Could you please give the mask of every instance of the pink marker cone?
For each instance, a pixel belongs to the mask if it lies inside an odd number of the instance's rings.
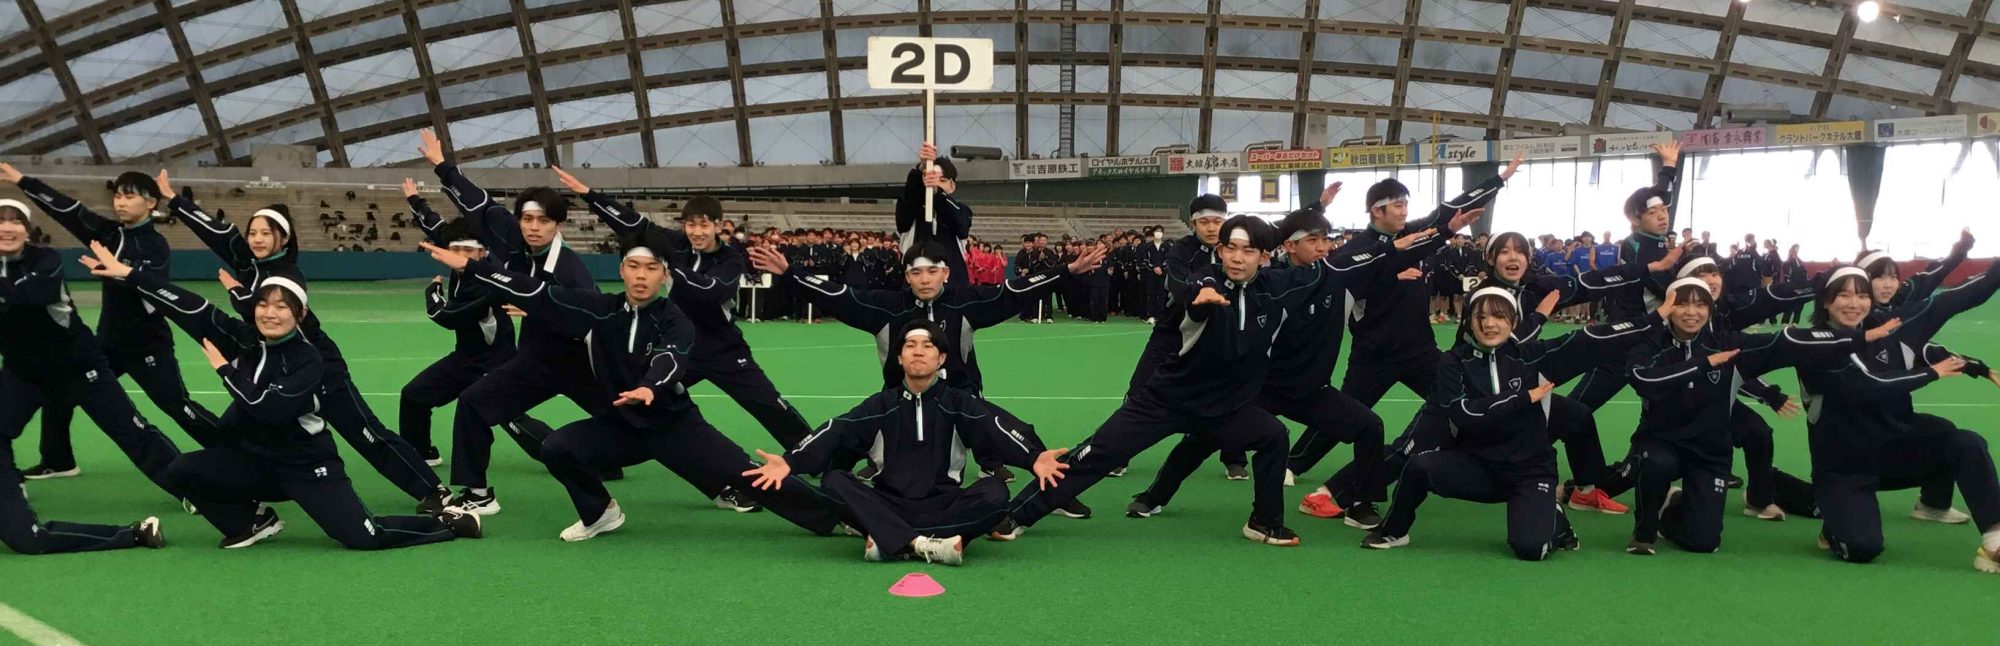
[[[909,573],[889,588],[889,593],[895,596],[906,597],[929,597],[943,594],[945,590],[941,585],[928,575],[923,573]]]

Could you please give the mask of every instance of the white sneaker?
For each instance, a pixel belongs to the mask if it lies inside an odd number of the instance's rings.
[[[1747,505],[1742,509],[1742,513],[1747,516],[1763,520],[1776,521],[1784,521],[1787,517],[1783,510],[1773,503],[1760,509],[1752,506]]]
[[[961,537],[954,536],[949,538],[918,537],[913,543],[914,551],[928,562],[956,566],[963,563],[963,545]]]
[[[1283,485],[1286,487],[1294,486],[1295,482],[1295,475],[1291,470],[1287,469],[1284,475]]]
[[[1940,510],[1928,507],[1919,502],[1914,508],[1910,515],[1912,519],[1921,521],[1955,525],[1968,523],[1972,520],[1970,516],[1956,509],[1948,508]]]
[[[2000,574],[2000,553],[1992,552],[1980,546],[1975,553],[1974,568],[1978,571],[1988,573]]]
[[[625,520],[625,516],[614,499],[607,507],[605,511],[596,522],[587,526],[580,520],[561,532],[560,536],[563,541],[574,542],[588,540],[601,534],[613,531],[621,527]]]
[[[877,545],[872,538],[867,537],[863,556],[865,561],[872,562],[881,562],[883,559]]]

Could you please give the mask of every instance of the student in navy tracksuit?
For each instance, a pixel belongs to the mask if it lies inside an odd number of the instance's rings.
[[[1135,455],[1175,434],[1199,434],[1220,450],[1252,451],[1254,508],[1242,530],[1243,537],[1266,544],[1296,547],[1300,538],[1284,525],[1282,490],[1286,429],[1274,416],[1253,404],[1271,363],[1270,348],[1286,313],[1274,295],[1290,287],[1283,273],[1261,281],[1259,267],[1279,244],[1275,229],[1254,216],[1236,216],[1219,228],[1218,267],[1220,275],[1193,275],[1174,300],[1187,304],[1179,352],[1172,352],[1144,384],[1128,394],[1123,404],[1086,440],[1071,453],[1066,479],[1051,488],[1023,490],[1011,504],[1011,516],[990,534],[995,540],[1010,540],[1129,461]]]
[[[1552,340],[1514,341],[1511,336],[1522,312],[1508,289],[1482,288],[1469,297],[1459,343],[1441,357],[1437,370],[1438,380],[1422,412],[1448,419],[1447,437],[1426,438],[1436,443],[1412,453],[1392,497],[1388,517],[1362,541],[1365,548],[1386,549],[1408,545],[1418,506],[1432,493],[1475,502],[1507,505],[1507,541],[1515,556],[1524,560],[1544,560],[1557,549],[1574,550],[1579,545],[1556,498],[1557,470],[1548,428],[1550,397],[1556,385],[1593,367],[1605,352],[1623,352],[1658,320],[1594,326]]]
[[[93,275],[127,281],[200,344],[232,401],[220,420],[225,443],[176,457],[166,472],[170,480],[223,536],[222,549],[245,548],[276,534],[284,528],[276,513],[261,502],[296,501],[329,536],[349,549],[378,550],[482,536],[479,518],[456,508],[415,516],[374,516],[366,509],[344,472],[344,465],[318,413],[326,391],[321,381],[327,370],[321,353],[302,331],[311,310],[304,285],[284,276],[266,276],[250,297],[250,322],[235,318],[195,294],[172,285],[162,273],[126,266],[99,243],[93,243]]]
[[[1637,190],[1626,201],[1623,209],[1633,232],[1620,245],[1620,258],[1624,264],[1650,265],[1670,255],[1668,237],[1672,227],[1674,198],[1679,177],[1678,168],[1680,146],[1676,141],[1654,146],[1662,160],[1653,186]],[[1654,272],[1606,300],[1606,315],[1609,322],[1632,322],[1642,319],[1661,302],[1665,286],[1674,279],[1672,273]],[[1578,381],[1567,396],[1594,413],[1626,386],[1625,356],[1606,356],[1604,363]]]
[[[1220,196],[1203,194],[1191,201],[1185,221],[1192,232],[1155,252],[1165,254],[1158,262],[1158,282],[1162,285],[1163,297],[1150,321],[1153,327],[1128,383],[1127,397],[1141,386],[1179,346],[1181,334],[1177,321],[1183,320],[1186,304],[1175,300],[1183,295],[1191,278],[1206,275],[1213,267],[1220,228],[1227,216],[1227,204]],[[1225,466],[1226,478],[1233,480],[1246,480],[1250,477],[1247,456],[1242,451],[1222,451],[1218,459]],[[1123,477],[1125,464],[1111,471],[1110,477]]]
[[[948,251],[935,241],[917,244],[904,257],[907,288],[898,290],[872,290],[837,284],[823,276],[809,274],[769,249],[751,249],[753,267],[781,277],[787,288],[812,302],[817,309],[855,329],[865,332],[876,338],[884,388],[892,388],[902,380],[902,369],[896,365],[892,342],[896,330],[917,319],[938,322],[945,331],[945,345],[954,350],[946,356],[941,375],[946,384],[983,398],[983,383],[974,346],[975,331],[1003,323],[1043,295],[1050,286],[1097,267],[1105,255],[1100,247],[1065,266],[1012,279],[999,286],[956,287],[948,284],[949,269],[943,264]],[[1031,426],[990,401],[986,406],[1041,445]],[[1008,482],[1013,476],[999,461],[982,462],[982,471]],[[1063,514],[1075,518],[1089,518],[1090,509],[1079,502],[1064,507]]]
[[[167,490],[166,470],[178,452],[160,431],[144,424],[121,389],[116,386],[87,329],[76,319],[63,282],[56,252],[28,244],[31,237],[29,206],[16,200],[0,199],[0,331],[0,415],[0,543],[21,554],[43,554],[163,546],[158,518],[149,518],[127,527],[40,521],[28,502],[21,472],[15,467],[12,445],[50,390],[66,392],[83,404],[85,410],[156,483]]]
[[[1960,240],[1956,241],[1947,257],[1933,262],[1923,270],[1905,279],[1900,276],[1900,267],[1887,253],[1879,251],[1864,251],[1855,266],[1868,272],[1875,315],[1883,315],[1900,308],[1909,303],[1921,301],[1931,296],[1948,276],[1964,261],[1975,241],[1969,229],[1961,232]]]
[[[451,483],[460,487],[449,503],[484,516],[500,512],[500,505],[487,477],[495,426],[499,427],[531,457],[538,460],[549,427],[539,424],[511,424],[542,403],[561,395],[592,415],[607,414],[614,395],[603,390],[593,378],[584,340],[560,329],[555,322],[525,317],[520,326],[516,355],[485,374],[460,394],[453,424]],[[594,292],[597,285],[577,253],[563,243],[559,226],[568,219],[567,202],[553,190],[539,187],[522,192],[511,209],[495,200],[447,160],[433,132],[422,131],[424,156],[432,163],[444,189],[487,250],[488,263],[569,289]]]
[[[695,325],[699,342],[693,347],[686,383],[687,387],[709,380],[760,423],[770,435],[784,446],[793,446],[812,430],[804,418],[780,393],[754,357],[735,320],[733,308],[747,263],[741,249],[720,240],[714,232],[724,217],[720,201],[704,195],[687,200],[678,218],[682,230],[661,227],[602,193],[593,191],[560,168],[554,170],[569,189],[583,196],[591,211],[616,234],[624,236],[654,230],[673,242],[670,298]]]
[[[299,322],[300,335],[322,356],[324,368],[319,399],[321,416],[378,472],[419,503],[419,509],[439,510],[447,493],[416,448],[381,423],[353,383],[339,348],[323,329],[315,313],[304,311]],[[300,285],[308,284],[298,266],[298,245],[290,217],[285,205],[273,205],[257,211],[247,220],[246,230],[206,213],[187,194],[174,194],[165,171],[157,179],[161,194],[171,195],[171,211],[222,260],[227,269],[220,271],[233,309],[242,319],[254,316],[255,296],[266,280],[280,276]]]
[[[1422,275],[1429,267],[1421,263],[1400,273],[1378,273],[1367,283],[1354,290],[1350,329],[1353,340],[1341,391],[1372,408],[1399,382],[1422,398],[1435,383],[1439,352],[1428,318],[1429,287]],[[1498,175],[1437,206],[1425,219],[1408,221],[1410,190],[1395,179],[1386,179],[1370,187],[1366,199],[1371,224],[1357,239],[1372,241],[1374,249],[1386,251],[1399,238],[1426,228],[1435,228],[1443,239],[1472,222],[1492,202],[1523,161],[1517,157]]]
[[[170,439],[141,417],[115,378],[90,329],[80,321],[64,280],[59,256],[53,249],[29,244],[30,207],[16,200],[0,200],[0,437],[18,438],[36,411],[51,401],[74,401],[144,474],[163,490],[179,497],[164,475],[167,466],[179,452]]]
[[[820,476],[822,487],[839,505],[843,519],[865,536],[864,558],[869,561],[895,560],[912,556],[952,565],[961,564],[965,545],[1001,520],[1010,493],[998,478],[980,478],[970,487],[962,486],[966,452],[994,456],[1034,474],[1041,485],[1053,484],[1069,466],[1057,461],[1068,449],[1042,450],[973,394],[940,385],[938,372],[949,349],[939,344],[946,336],[940,324],[918,319],[899,332],[898,362],[904,373],[903,383],[869,397],[846,413],[831,419],[782,456],[758,451],[767,463],[744,474],[757,476],[756,487],[778,488],[792,472]],[[843,469],[832,468],[842,455],[868,453],[881,469],[869,484]]]
[[[2000,262],[1957,287],[1908,303],[1896,313],[1901,325],[1886,338],[1869,343],[1838,369],[1799,371],[1806,404],[1814,497],[1823,522],[1820,542],[1840,560],[1869,563],[1885,549],[1877,491],[1916,487],[1943,477],[1951,480],[1965,497],[1975,529],[1983,534],[1973,565],[1982,572],[2000,573],[2000,486],[1985,438],[1939,416],[1915,413],[1910,393],[1941,378],[1962,374],[2000,381],[1986,364],[1958,355],[1930,341],[1949,318],[1988,301],[2000,285]],[[1873,303],[1867,270],[1847,266],[1831,272],[1818,298],[1812,324],[1816,330],[1851,330],[1867,326]]]
[[[919,149],[919,164],[908,172],[903,190],[895,205],[897,233],[901,250],[906,253],[923,241],[936,241],[946,249],[946,266],[950,268],[949,284],[955,286],[971,286],[971,274],[965,260],[966,243],[972,226],[972,210],[951,196],[955,190],[958,172],[951,160],[937,155],[935,145],[926,141]],[[924,210],[926,187],[935,187],[935,193],[932,198],[932,217],[927,220]],[[924,162],[935,160],[936,170],[926,174]]]
[[[216,416],[191,398],[182,379],[168,322],[131,288],[115,281],[105,281],[96,335],[113,375],[130,376],[148,398],[202,447],[216,443]],[[162,199],[154,179],[138,172],[124,172],[111,184],[115,220],[104,218],[33,177],[25,177],[11,166],[0,162],[0,183],[15,183],[40,209],[82,242],[100,241],[126,263],[167,272],[171,254],[166,239],[154,228],[152,219]],[[24,477],[31,480],[79,475],[69,431],[74,404],[54,402],[43,409],[39,464],[24,471]]]
[[[1772,370],[1795,365],[1805,369],[1836,367],[1865,340],[1859,328],[1841,331],[1788,329],[1772,334],[1747,334],[1711,326],[1711,313],[1717,301],[1708,281],[1688,276],[1668,285],[1675,302],[1666,324],[1627,351],[1633,387],[1644,403],[1633,441],[1638,507],[1628,553],[1651,555],[1661,535],[1689,552],[1711,552],[1720,547],[1723,512],[1737,433],[1737,393],[1745,382]],[[1866,334],[1873,339],[1888,335],[1885,329]],[[1769,471],[1768,450],[1762,467]],[[1767,491],[1762,504],[1772,504]]]
[[[403,435],[422,452],[427,463],[433,467],[441,463],[441,453],[432,441],[432,411],[458,399],[472,384],[516,355],[515,326],[500,297],[489,287],[455,272],[445,279],[433,281],[425,291],[426,318],[455,334],[454,349],[418,373],[403,387],[399,420]],[[473,259],[485,258],[487,251],[468,222],[462,218],[445,223],[416,192],[414,183],[406,179],[405,190],[415,221],[432,243]],[[548,425],[525,414],[506,424],[511,437],[547,437]]]
[[[740,448],[705,420],[684,389],[690,350],[696,342],[696,326],[664,295],[674,241],[657,229],[620,237],[620,275],[626,290],[618,295],[564,287],[549,280],[501,268],[492,258],[473,261],[433,245],[424,245],[434,259],[490,285],[552,333],[587,338],[586,371],[598,391],[612,394],[590,416],[557,429],[542,443],[540,459],[570,495],[579,520],[559,534],[564,541],[586,540],[621,527],[626,517],[605,486],[599,472],[656,461],[705,492],[734,488],[791,522],[819,534],[831,534],[839,520],[830,503],[803,484],[786,490],[757,491],[743,472],[756,466]]]

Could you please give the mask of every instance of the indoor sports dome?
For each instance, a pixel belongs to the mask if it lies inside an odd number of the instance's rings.
[[[1999,400],[2000,308],[2000,2],[1961,0],[0,0],[0,545],[0,644],[665,641],[682,643],[839,641],[1311,643],[1364,635],[1422,642],[1687,643],[1991,643],[2000,561]]]

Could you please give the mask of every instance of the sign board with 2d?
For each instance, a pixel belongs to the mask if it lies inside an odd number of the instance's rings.
[[[867,73],[871,89],[908,89],[924,91],[925,142],[935,144],[935,92],[941,90],[990,90],[993,82],[993,42],[989,39],[961,38],[869,37]],[[925,221],[934,221],[934,187],[927,187],[925,193]],[[934,171],[934,164],[926,164],[926,173]]]

